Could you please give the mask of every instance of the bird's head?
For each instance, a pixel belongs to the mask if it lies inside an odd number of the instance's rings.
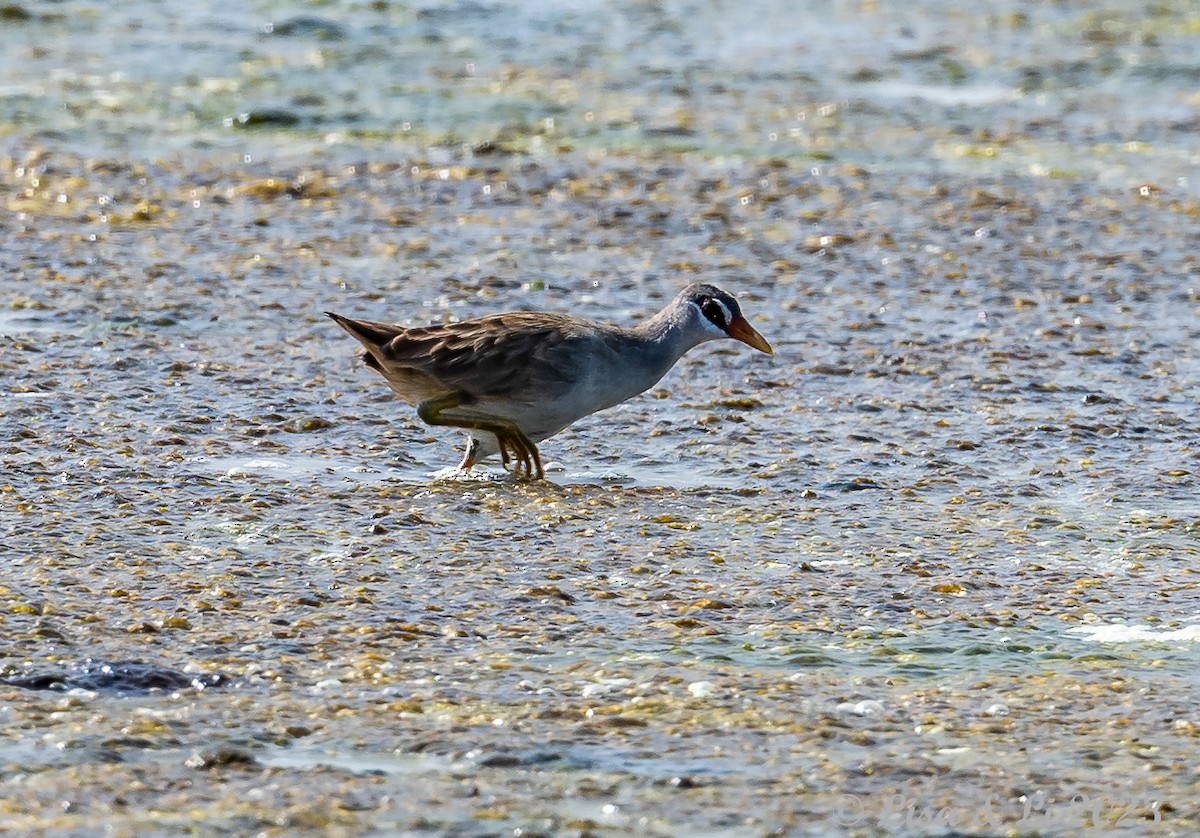
[[[728,337],[742,342],[753,348],[772,356],[773,349],[763,336],[754,329],[743,316],[739,303],[732,295],[712,285],[706,284],[693,284],[684,289],[681,296],[686,304],[692,308],[700,326],[714,338]]]

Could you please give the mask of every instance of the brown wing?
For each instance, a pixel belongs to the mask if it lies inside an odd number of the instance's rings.
[[[445,325],[402,330],[380,345],[374,353],[384,365],[415,370],[434,378],[445,387],[477,397],[497,397],[533,401],[554,396],[572,382],[574,368],[572,346],[579,336],[578,326],[569,317],[543,313],[513,312]]]

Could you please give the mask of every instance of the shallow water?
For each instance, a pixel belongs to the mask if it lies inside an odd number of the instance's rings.
[[[1196,819],[1200,402],[1196,90],[1199,21],[1191,4],[992,4],[981,14],[933,1],[896,10],[875,4],[579,3],[323,4],[301,14],[280,4],[180,6],[173,17],[134,3],[9,6],[0,55],[1,254],[0,381],[5,473],[0,479],[1,771],[5,828],[41,834],[229,832],[299,834],[797,835],[1195,833]],[[691,353],[654,390],[546,440],[547,483],[515,484],[495,469],[455,476],[462,440],[427,428],[366,369],[323,311],[418,324],[515,308],[561,310],[626,324],[649,315],[687,281],[713,281],[736,294],[777,355],[712,343]],[[228,680],[215,689],[24,689],[91,660]]]

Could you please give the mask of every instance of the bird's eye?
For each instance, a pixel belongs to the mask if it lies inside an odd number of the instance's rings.
[[[700,306],[702,314],[711,322],[719,328],[723,330],[727,327],[727,311],[721,303],[711,298],[703,300]]]

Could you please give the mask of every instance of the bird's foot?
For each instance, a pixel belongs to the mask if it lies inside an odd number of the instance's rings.
[[[513,433],[498,434],[497,437],[503,464],[506,468],[510,461],[514,462],[512,473],[518,479],[534,481],[544,479],[544,472],[539,453],[534,443],[518,430]],[[511,446],[511,455],[509,450]]]
[[[438,426],[450,426],[473,430],[489,432],[496,437],[503,464],[506,468],[510,461],[515,460],[514,474],[525,479],[536,480],[544,479],[544,472],[536,446],[511,419],[476,415],[463,415],[456,410],[464,403],[470,403],[469,396],[461,393],[452,393],[420,403],[417,408],[418,416],[428,424]],[[480,445],[473,437],[460,467],[469,468],[475,463]]]

